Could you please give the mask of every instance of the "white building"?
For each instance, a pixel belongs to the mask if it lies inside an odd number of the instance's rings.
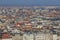
[[[12,38],[8,38],[10,39],[1,39],[4,40],[12,40]]]
[[[58,36],[58,40],[60,40],[60,36]]]
[[[20,33],[20,30],[16,29],[14,29],[13,28],[12,33]]]
[[[23,36],[22,36],[19,34],[15,34],[15,36],[12,36],[12,40],[23,40]]]
[[[37,32],[39,33],[28,34],[24,34],[23,36],[23,40],[53,40],[53,34],[47,33]]]
[[[37,33],[35,36],[35,40],[52,40],[52,35],[49,33]]]
[[[37,28],[42,28],[44,26],[42,25],[38,25]]]
[[[53,40],[57,40],[58,38],[57,34],[53,34]]]
[[[24,34],[23,36],[23,40],[35,40],[32,38],[34,38],[33,34]]]

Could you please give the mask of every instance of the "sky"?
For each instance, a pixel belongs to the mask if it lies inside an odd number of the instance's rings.
[[[60,6],[60,0],[0,0],[0,6]]]

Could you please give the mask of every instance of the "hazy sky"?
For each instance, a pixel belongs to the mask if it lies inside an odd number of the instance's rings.
[[[52,5],[56,5],[54,6],[58,5],[59,7],[60,3],[60,0],[0,0],[0,6],[17,6],[15,5],[19,6],[23,5],[21,6],[41,6]]]

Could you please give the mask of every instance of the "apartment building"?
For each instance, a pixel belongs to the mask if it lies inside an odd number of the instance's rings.
[[[37,33],[35,36],[35,40],[52,40],[53,38],[52,39],[52,34],[48,33]]]
[[[33,34],[23,34],[23,40],[34,40],[34,38]]]

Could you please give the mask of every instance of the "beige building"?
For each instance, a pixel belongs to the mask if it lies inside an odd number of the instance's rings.
[[[58,36],[58,40],[60,40],[60,36]]]
[[[53,38],[52,39],[52,34],[48,33],[39,33],[35,35],[35,40],[52,40]]]
[[[0,39],[3,40],[12,40],[12,38],[8,38],[10,39]]]
[[[57,34],[53,34],[53,40],[57,40],[58,38]]]
[[[53,34],[49,33],[45,33],[39,32],[38,33],[28,34],[24,34],[23,36],[23,40],[53,40]]]
[[[33,34],[24,34],[23,36],[23,40],[35,40],[32,38],[34,38]]]
[[[12,36],[12,40],[23,40],[23,36],[22,36],[19,34],[15,34],[15,36]]]

